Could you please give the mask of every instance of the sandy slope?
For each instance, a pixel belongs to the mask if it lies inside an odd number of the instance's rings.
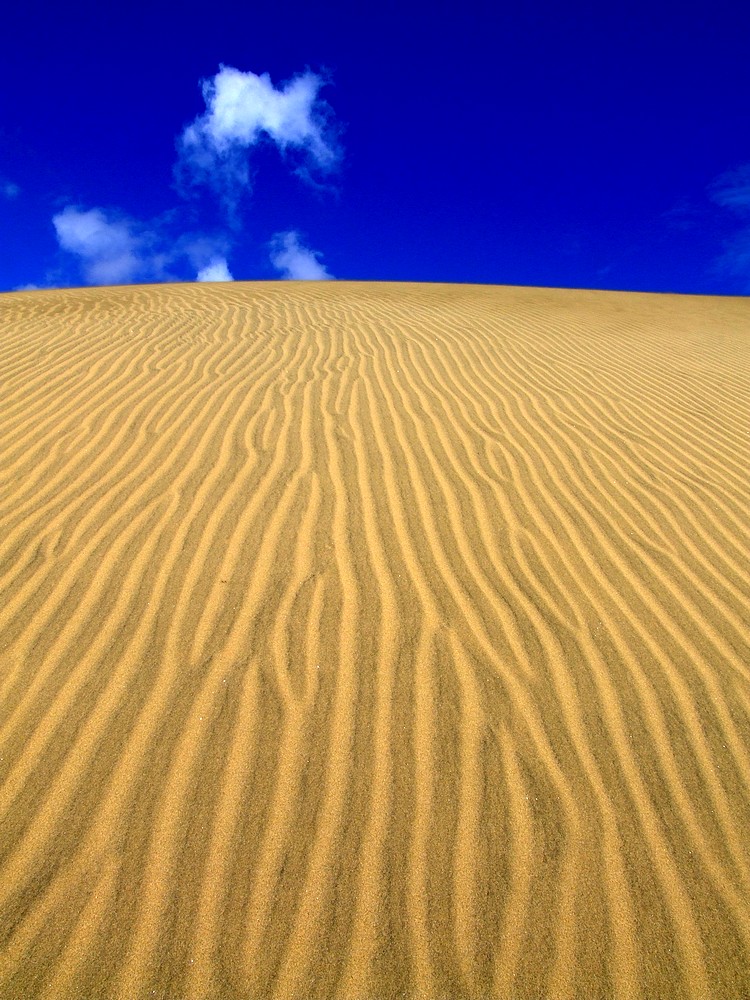
[[[349,998],[743,997],[750,989],[750,301],[486,287],[281,283],[91,289],[2,295],[0,308],[0,998]]]

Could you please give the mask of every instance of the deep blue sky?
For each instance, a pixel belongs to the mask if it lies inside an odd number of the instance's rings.
[[[205,234],[220,245],[235,279],[279,278],[268,253],[273,234],[292,231],[337,278],[471,282],[734,294],[750,293],[750,171],[742,172],[750,160],[750,6],[714,3],[673,5],[446,3],[235,4],[89,3],[38,4],[31,0],[4,13],[0,90],[0,289],[86,282],[85,260],[62,248],[52,219],[70,205],[80,214],[95,209],[147,240],[154,231],[159,245]],[[270,142],[249,149],[254,184],[232,222],[207,187],[187,198],[175,188],[176,139],[206,108],[199,81],[213,77],[222,65],[269,76],[275,87],[308,69],[330,81],[320,91],[338,131],[339,165],[314,184],[304,183]],[[193,281],[196,269],[186,258],[170,262],[168,274]]]

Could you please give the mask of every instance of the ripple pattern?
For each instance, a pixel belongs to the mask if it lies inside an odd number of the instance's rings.
[[[500,287],[332,283],[149,286],[0,295],[0,996],[11,998],[164,998],[168,1000],[456,1000],[737,998],[750,995],[750,312],[747,300]]]

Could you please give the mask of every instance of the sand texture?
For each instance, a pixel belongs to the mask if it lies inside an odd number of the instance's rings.
[[[750,300],[495,287],[327,283],[146,286],[4,294],[0,306],[0,998],[445,1000],[547,998],[738,998],[750,995]]]

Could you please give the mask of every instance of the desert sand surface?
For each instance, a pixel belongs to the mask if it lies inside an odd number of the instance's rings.
[[[473,998],[740,998],[750,994],[750,300],[503,287],[329,282],[149,286],[8,293],[0,301],[0,998],[447,1000]]]

